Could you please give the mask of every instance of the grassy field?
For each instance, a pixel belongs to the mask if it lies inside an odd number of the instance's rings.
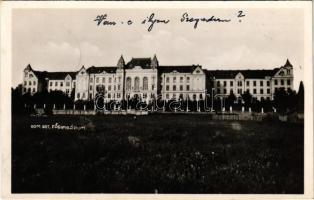
[[[24,116],[12,116],[12,193],[70,193],[74,192],[85,193],[153,193],[157,191],[161,193],[292,193],[303,193],[303,125],[276,122],[212,121],[205,115],[160,115],[138,116],[55,116],[43,118]],[[62,125],[85,125],[87,129],[82,131],[30,129],[31,124],[55,124],[56,122]]]

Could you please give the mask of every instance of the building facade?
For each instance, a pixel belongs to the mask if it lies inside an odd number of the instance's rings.
[[[290,89],[293,90],[293,67],[288,59],[284,66],[270,70],[207,70],[207,79],[210,83],[209,86],[212,94],[218,97],[225,97],[233,93],[237,98],[241,98],[241,96],[245,91],[249,92],[252,96],[258,100],[273,100],[276,89],[283,88],[286,90]]]
[[[133,58],[126,64],[122,55],[115,66],[93,66],[86,68],[83,65],[80,70],[76,72],[56,72],[36,71],[29,65],[24,69],[23,88],[23,93],[28,93],[33,94],[45,90],[52,91],[59,90],[69,95],[73,91],[75,96],[75,100],[92,100],[101,95],[105,101],[116,100],[118,101],[130,99],[135,97],[147,102],[157,98],[164,100],[178,99],[201,100],[207,95],[223,98],[228,96],[232,93],[239,99],[246,90],[255,98],[259,100],[273,99],[275,91],[280,88],[289,89],[293,89],[293,67],[288,59],[284,66],[270,70],[208,70],[204,69],[199,65],[178,65],[174,66],[166,65],[160,65],[156,55],[152,58]]]

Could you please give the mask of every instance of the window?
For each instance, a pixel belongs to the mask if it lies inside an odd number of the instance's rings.
[[[189,91],[190,90],[190,86],[188,85],[186,85],[186,90]]]
[[[276,80],[274,80],[274,84],[277,85],[278,85],[278,81]]]
[[[183,83],[183,77],[180,77],[180,83]]]
[[[33,81],[33,85],[35,86],[36,85],[36,81]]]
[[[220,87],[220,81],[217,81],[217,87]]]
[[[105,83],[105,77],[102,78],[102,83]]]
[[[121,80],[121,77],[118,77],[118,81],[120,84]]]
[[[96,83],[99,83],[99,77],[96,78]]]
[[[66,89],[66,93],[68,94],[69,93],[69,89]]]
[[[183,85],[180,85],[180,91],[184,90],[183,89]]]
[[[27,82],[25,80],[24,83],[25,87],[27,84]]]
[[[242,86],[242,81],[238,81],[238,86]]]
[[[291,83],[290,79],[287,80],[287,85],[290,85]]]
[[[176,91],[176,85],[173,85],[173,91]]]
[[[152,85],[152,90],[156,89],[155,88],[155,85],[153,83]]]
[[[55,86],[58,86],[58,82],[55,82]]]
[[[49,84],[51,87],[53,83],[51,82]]]
[[[92,94],[90,92],[89,97],[91,100],[92,98]]]
[[[147,77],[143,77],[143,90],[148,90],[148,78]]]
[[[117,98],[120,98],[120,93],[117,93]]]
[[[108,88],[109,91],[111,91],[111,85],[109,85]]]
[[[284,81],[285,80],[281,79],[281,85],[284,85]]]
[[[191,82],[190,81],[190,77],[187,77],[187,83]]]
[[[176,94],[173,94],[173,99],[176,99]]]
[[[260,86],[263,86],[263,81],[260,81]]]
[[[116,85],[114,85],[114,92],[116,89]]]
[[[135,77],[134,84],[134,89],[135,91],[139,91],[140,81],[139,77]]]
[[[169,94],[166,94],[166,99],[169,99]]]
[[[267,94],[270,94],[270,89],[267,89]]]
[[[247,86],[251,85],[249,83],[251,82],[247,81],[246,82],[246,86]]]
[[[263,89],[260,89],[260,94],[263,94]]]
[[[90,90],[94,89],[93,88],[91,84],[90,86]]]
[[[30,87],[32,84],[30,80],[29,83]]]
[[[256,81],[253,81],[253,85],[255,88],[256,84]]]
[[[169,77],[166,78],[166,83],[169,83]]]
[[[63,87],[63,82],[60,82],[60,86]]]
[[[176,77],[173,77],[173,83],[176,83]]]
[[[26,88],[23,88],[23,91],[26,92]]]
[[[86,95],[84,94],[86,93],[83,93],[82,98],[84,99]]]
[[[250,93],[250,89],[247,89],[246,92],[249,93]]]
[[[93,82],[93,78],[90,78],[90,82]]]
[[[224,94],[228,93],[227,92],[226,88],[225,90],[224,88]]]
[[[223,81],[223,86],[226,86],[227,84],[227,82],[225,81]]]
[[[145,93],[143,93],[143,98],[146,99],[147,98],[147,94]]]
[[[80,96],[80,93],[77,93],[77,97],[79,100]]]
[[[230,81],[230,86],[233,86],[233,81]]]
[[[69,87],[70,86],[70,82],[66,82],[66,86]]]
[[[33,76],[33,74],[29,74],[29,78],[32,78]]]
[[[109,83],[113,82],[112,81],[112,78],[110,76],[109,78]]]
[[[120,90],[120,85],[118,85],[118,90]]]
[[[253,94],[256,94],[256,89],[253,89]]]
[[[220,94],[220,89],[218,87],[217,92],[217,94]]]
[[[33,88],[33,92],[35,92],[35,88]]]
[[[127,91],[131,90],[131,84],[132,86],[131,82],[131,78],[129,77],[127,77],[126,80],[126,90],[129,90]]]
[[[270,81],[267,81],[267,86],[270,86]]]
[[[166,85],[166,91],[169,91],[169,85]]]

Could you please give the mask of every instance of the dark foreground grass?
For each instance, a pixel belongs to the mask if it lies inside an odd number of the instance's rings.
[[[210,121],[207,115],[151,115],[138,117],[128,116],[54,116],[46,118],[37,118],[25,116],[13,116],[12,123],[12,193],[70,193],[74,192],[83,193],[153,193],[157,190],[162,193],[303,193],[303,125],[276,122]],[[30,124],[53,124],[57,122],[64,125],[86,125],[87,131],[67,131],[30,129]]]

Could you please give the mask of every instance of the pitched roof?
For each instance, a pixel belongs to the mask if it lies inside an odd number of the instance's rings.
[[[130,61],[126,64],[126,68],[129,69],[131,69],[135,67],[135,66],[139,66],[144,69],[150,69],[151,67],[151,58],[132,58],[131,61]]]
[[[174,71],[181,73],[191,73],[198,67],[202,68],[200,67],[202,66],[196,65],[177,65],[175,66],[159,66],[158,70],[160,74],[161,73],[167,73],[176,72]]]
[[[51,80],[64,80],[68,74],[69,75],[70,75],[72,79],[75,79],[76,75],[77,72],[48,72],[46,77]]]
[[[112,67],[106,66],[99,67],[91,66],[93,67],[89,67],[87,70],[88,73],[93,73],[95,74],[104,72],[109,73],[115,73],[117,69],[117,67],[116,66]]]
[[[45,79],[47,76],[48,72],[46,71],[37,71],[33,70],[34,74],[36,75],[38,79]]]
[[[284,66],[285,67],[293,67],[289,60],[288,58]]]
[[[258,79],[262,79],[266,77],[267,76],[272,76],[280,69],[276,68],[275,69],[269,70],[204,70],[207,76],[215,77],[217,79],[234,79],[235,77],[238,73],[242,73],[245,78]]]

